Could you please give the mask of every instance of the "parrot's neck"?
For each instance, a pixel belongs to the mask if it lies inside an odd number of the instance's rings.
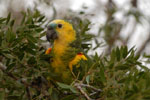
[[[66,50],[69,44],[69,42],[65,41],[61,40],[63,41],[59,40],[56,40],[54,43],[54,49],[53,47],[55,55],[57,55],[57,57],[62,56],[62,55]]]

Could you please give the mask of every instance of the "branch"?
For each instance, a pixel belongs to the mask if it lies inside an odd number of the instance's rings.
[[[4,64],[0,62],[0,69],[10,77],[17,81],[20,80],[18,78],[11,73],[10,72],[6,72],[6,68],[7,68]],[[30,85],[23,80],[19,81],[27,87]]]
[[[75,86],[81,93],[83,96],[84,94],[84,97],[88,100],[92,100],[82,88],[81,85],[82,84],[76,83]]]
[[[80,91],[83,96],[84,94],[84,97],[88,100],[94,100],[92,99],[88,96],[88,94],[81,88],[83,87],[90,88],[95,91],[89,95],[91,96],[100,92],[102,92],[102,90],[100,89],[98,89],[90,85],[84,84],[83,83],[81,80],[79,83],[75,83],[74,86]]]
[[[0,62],[0,69],[3,71],[5,71],[7,67]]]
[[[81,84],[82,87],[87,87],[92,89],[98,92],[102,92],[102,90],[100,89],[98,89],[90,85],[85,84]]]
[[[0,61],[0,70],[4,71],[2,72],[4,73],[8,75],[8,76],[14,80],[18,81],[18,80],[26,87],[27,97],[28,95],[28,100],[31,100],[31,94],[29,90],[29,87],[33,88],[39,91],[40,90],[42,89],[34,85],[27,83],[26,81],[15,76],[10,72],[8,72],[6,71],[7,67],[2,63]],[[45,91],[42,91],[42,95],[43,94],[49,98],[50,98],[48,94],[47,96]]]
[[[3,72],[4,73],[6,74],[13,79],[17,81],[20,80],[18,78],[11,73],[10,72],[6,72],[7,67],[2,63],[0,61],[0,68]],[[24,85],[26,88],[28,100],[31,100],[31,95],[29,90],[29,86],[31,86],[23,80],[19,81],[23,84],[24,84]]]

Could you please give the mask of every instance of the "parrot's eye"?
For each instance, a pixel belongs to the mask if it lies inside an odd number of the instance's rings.
[[[58,24],[58,28],[62,28],[62,24]]]

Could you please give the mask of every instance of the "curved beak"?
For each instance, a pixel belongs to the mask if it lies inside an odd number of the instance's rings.
[[[53,24],[50,24],[47,28],[46,37],[49,42],[52,40],[54,40],[58,38],[57,31],[56,33],[55,26],[57,25]]]

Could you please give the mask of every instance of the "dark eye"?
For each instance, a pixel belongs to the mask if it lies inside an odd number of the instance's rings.
[[[58,24],[58,28],[62,28],[62,24]]]

